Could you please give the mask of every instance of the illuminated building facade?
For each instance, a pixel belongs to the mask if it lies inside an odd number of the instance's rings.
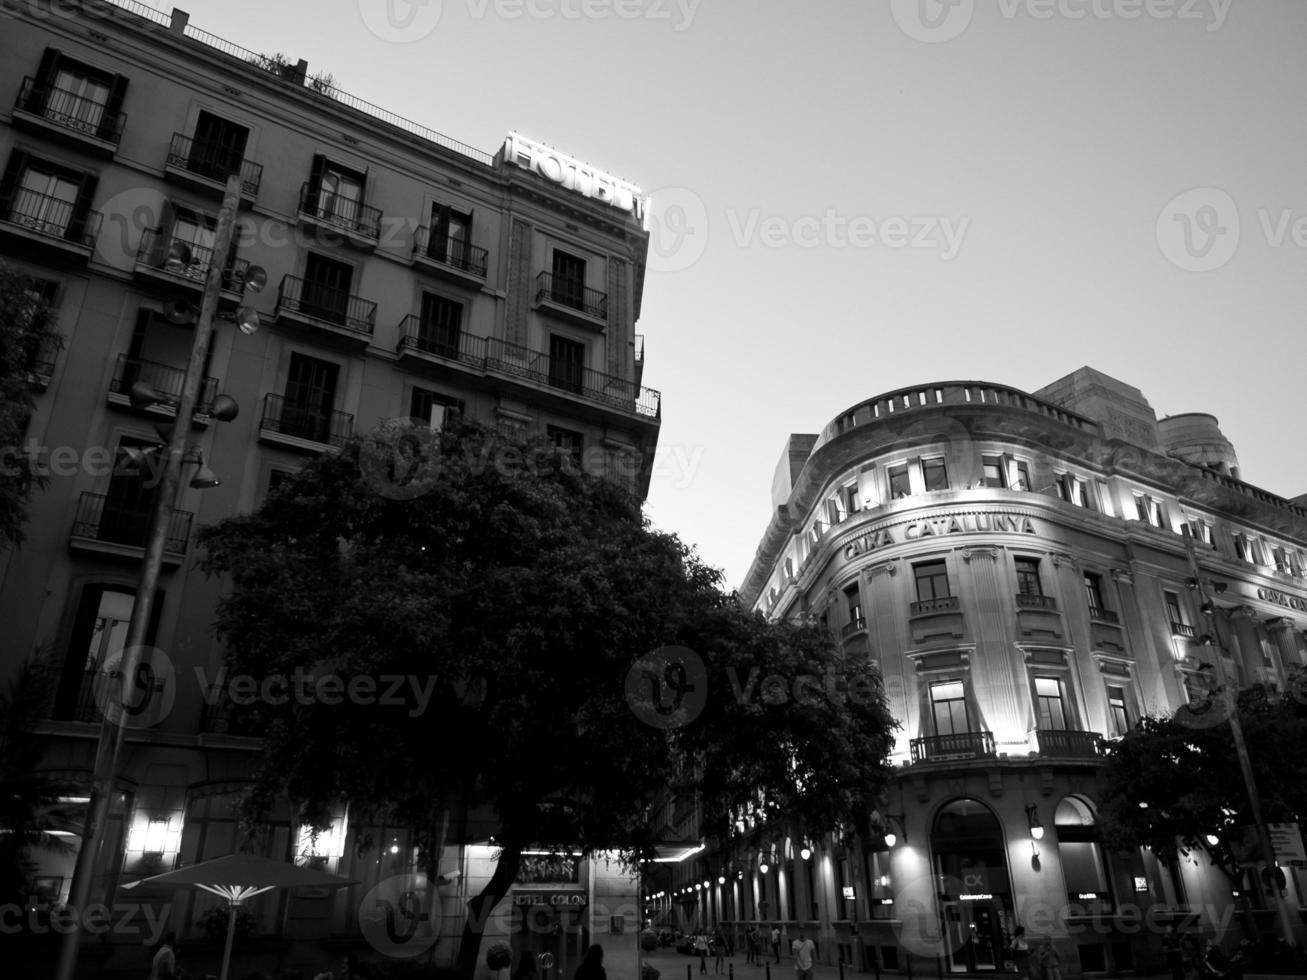
[[[220,585],[195,571],[193,529],[257,507],[272,485],[313,458],[393,417],[436,427],[455,412],[547,438],[583,467],[646,494],[660,423],[660,394],[643,386],[643,337],[637,334],[648,242],[638,188],[516,133],[494,154],[475,149],[349,95],[285,59],[257,54],[197,29],[179,9],[167,14],[136,2],[38,2],[6,7],[0,41],[0,259],[37,280],[53,308],[47,324],[64,342],[47,346],[29,367],[38,402],[26,434],[50,469],[50,484],[32,500],[25,547],[0,554],[0,619],[5,631],[0,680],[11,680],[35,649],[52,665],[54,690],[39,732],[48,744],[45,773],[85,784],[100,726],[95,684],[121,645],[136,587],[152,499],[148,474],[129,464],[131,451],[159,443],[155,424],[171,422],[194,335],[191,314],[212,261],[224,262],[224,290],[191,435],[222,486],[201,491],[187,486],[196,470],[184,468],[149,641],[172,665],[167,695],[130,735],[108,838],[99,855],[92,901],[112,904],[123,881],[231,851],[240,836],[230,807],[260,743],[232,729],[211,620]],[[358,935],[351,911],[378,882],[413,867],[407,828],[354,826],[343,812],[330,832],[311,841],[285,816],[270,829],[269,855],[308,854],[361,883],[335,896],[268,895],[252,907],[262,935],[287,939]],[[484,858],[465,849],[474,832],[454,822],[441,868],[440,900],[455,910]],[[217,211],[231,175],[242,179],[235,247],[225,257],[212,254]],[[73,856],[40,854],[38,905],[67,898]],[[267,270],[267,288],[244,297],[262,314],[259,332],[245,336],[230,319],[254,266]],[[200,913],[216,899],[183,893],[169,928],[194,938]],[[604,872],[571,867],[559,889],[590,892]],[[141,380],[165,397],[162,406],[135,408],[129,392]],[[236,399],[240,415],[220,424],[209,412],[218,393]],[[367,834],[386,845],[359,859],[352,844]],[[461,925],[452,918],[438,956],[449,958]],[[139,948],[140,938],[114,932],[109,939]]]
[[[818,926],[822,959],[901,970],[981,973],[1001,969],[1003,941],[1017,923],[1055,943],[1067,976],[1157,966],[1159,934],[1170,920],[1223,938],[1235,912],[1229,883],[1201,854],[1189,854],[1172,870],[1144,852],[1108,853],[1096,830],[1096,777],[1105,744],[1148,714],[1166,714],[1209,691],[1211,660],[1224,648],[1226,675],[1241,687],[1260,682],[1284,688],[1287,669],[1307,661],[1307,497],[1285,499],[1240,481],[1236,453],[1211,415],[1187,414],[1158,420],[1139,390],[1085,367],[1032,394],[980,381],[925,384],[872,398],[839,415],[818,435],[791,435],[773,481],[774,514],[740,593],[772,618],[813,617],[829,625],[849,656],[864,657],[881,678],[900,731],[894,752],[895,784],[877,805],[878,826],[856,849],[786,838],[742,867],[706,903],[716,921],[780,923],[790,939],[800,922]],[[1247,881],[1246,898],[1274,931],[1273,899],[1259,881]],[[1290,870],[1287,897],[1291,909],[1303,906],[1304,871]],[[1199,579],[1213,592],[1214,614],[1203,613]]]

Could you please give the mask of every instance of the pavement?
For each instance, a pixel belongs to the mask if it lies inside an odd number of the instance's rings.
[[[724,958],[722,974],[715,973],[713,956],[707,958],[707,975],[698,974],[699,961],[696,956],[678,953],[668,947],[653,953],[644,953],[644,961],[660,971],[660,980],[700,980],[701,975],[708,980],[786,980],[796,980],[792,957],[782,953],[781,962],[777,964],[772,956],[765,956],[762,965],[746,964],[744,954],[738,951],[734,958]],[[865,980],[876,976],[873,971],[860,971],[846,964],[842,970],[837,964],[815,963],[813,980]],[[1094,974],[1094,978],[1117,977],[1135,980],[1171,980],[1171,974],[1129,972],[1118,974]],[[961,977],[962,975],[945,972],[940,974],[935,968],[926,973],[914,967],[914,980],[937,980],[941,977]],[[997,979],[1015,980],[1016,974],[990,973],[978,975]],[[882,971],[880,975],[892,978],[905,978],[909,975],[904,971]]]

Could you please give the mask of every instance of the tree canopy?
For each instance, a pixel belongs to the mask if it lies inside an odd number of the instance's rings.
[[[270,698],[248,705],[246,724],[266,734],[266,748],[246,805],[253,817],[289,797],[309,822],[323,824],[332,805],[348,799],[353,813],[371,808],[416,827],[430,856],[440,849],[442,818],[451,808],[489,808],[500,848],[497,870],[484,891],[471,900],[459,967],[470,973],[485,915],[508,892],[524,848],[540,845],[617,851],[633,863],[652,854],[658,831],[652,805],[669,790],[696,793],[708,831],[729,838],[739,804],[755,800],[762,818],[799,819],[813,833],[862,824],[886,777],[893,721],[865,660],[844,659],[828,631],[814,624],[770,624],[721,589],[720,576],[675,536],[651,529],[636,498],[608,480],[587,475],[547,442],[520,442],[471,422],[457,422],[434,434],[401,426],[349,444],[337,455],[323,456],[277,488],[256,513],[230,519],[201,533],[207,569],[231,580],[216,618],[231,674],[338,676],[357,688],[348,698]],[[665,716],[649,710],[663,680],[683,705]]]
[[[1237,693],[1214,689],[1205,700],[1183,708],[1170,717],[1145,718],[1110,748],[1102,776],[1102,829],[1108,844],[1119,847],[1146,846],[1165,862],[1174,862],[1178,847],[1209,852],[1212,861],[1233,878],[1250,857],[1252,810],[1228,721],[1236,705],[1265,822],[1295,822],[1307,814],[1307,676],[1295,667],[1290,675],[1287,693],[1275,694],[1260,684]]]

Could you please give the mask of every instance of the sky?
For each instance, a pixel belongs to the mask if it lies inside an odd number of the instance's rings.
[[[741,584],[771,515],[771,477],[790,432],[816,432],[850,405],[894,389],[931,381],[983,380],[1033,391],[1087,364],[1141,389],[1158,415],[1211,412],[1237,450],[1243,479],[1289,498],[1307,492],[1302,403],[1307,374],[1307,114],[1300,103],[1307,88],[1307,4],[1297,0],[339,0],[182,0],[194,25],[251,50],[308,60],[310,73],[329,72],[338,88],[491,153],[514,130],[635,183],[649,196],[650,254],[638,331],[646,336],[645,384],[662,392],[662,428],[647,510],[656,527],[677,533],[734,586]]]

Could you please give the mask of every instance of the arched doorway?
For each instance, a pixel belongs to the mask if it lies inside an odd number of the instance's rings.
[[[989,972],[1001,969],[1005,922],[1010,920],[1012,907],[1011,888],[1005,857],[1005,841],[1001,825],[993,813],[977,800],[964,798],[949,803],[937,813],[932,829],[931,842],[947,968],[954,972]]]

